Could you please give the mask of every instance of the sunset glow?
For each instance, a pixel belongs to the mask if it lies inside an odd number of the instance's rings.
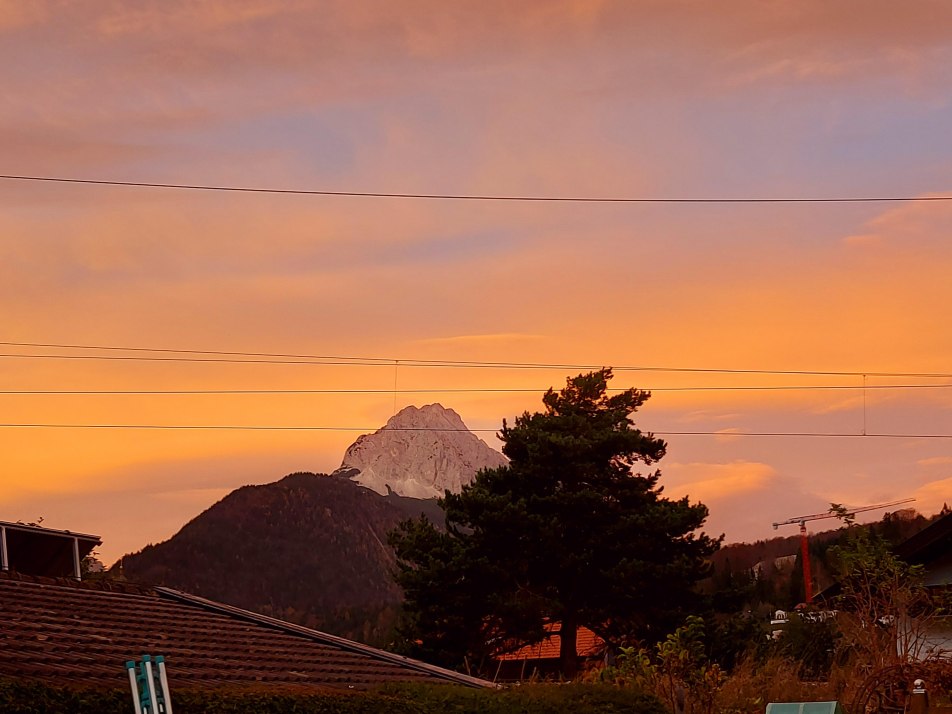
[[[928,515],[952,499],[952,201],[821,203],[600,203],[481,201],[289,195],[54,183],[0,178],[0,342],[0,380],[0,517],[103,535],[105,561],[165,538],[235,487],[272,481],[292,471],[332,472],[358,434],[380,427],[401,406],[439,402],[452,408],[493,447],[503,418],[541,408],[541,393],[589,365],[618,367],[612,387],[655,390],[636,420],[641,429],[671,435],[660,468],[667,493],[707,503],[710,531],[734,540],[772,537],[770,523],[840,503],[859,505],[910,497]],[[952,197],[952,5],[945,2],[582,2],[280,2],[273,0],[0,3],[0,175],[325,191],[552,197],[715,198]],[[377,364],[312,364],[169,361],[189,355],[29,346],[23,343],[368,358]],[[627,370],[623,367],[843,372],[852,374],[745,374]],[[551,365],[555,367],[413,366],[412,360]],[[249,429],[65,428],[80,426],[285,427]],[[847,437],[749,436],[749,432],[856,435]]]

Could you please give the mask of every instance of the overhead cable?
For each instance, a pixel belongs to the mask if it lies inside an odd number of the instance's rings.
[[[316,431],[372,433],[379,429],[374,427],[263,425],[246,425],[120,424],[32,423],[0,423],[0,428],[19,429],[70,429],[115,430],[121,429],[138,430],[209,430],[232,431],[296,431],[307,432]],[[916,434],[832,432],[784,432],[719,430],[715,431],[692,430],[688,431],[642,431],[647,436],[699,436],[734,437],[820,438],[829,439],[836,438],[857,439],[880,438],[887,439],[952,439],[952,434],[920,433]],[[458,429],[419,427],[385,427],[390,431],[406,432],[465,433],[497,433],[500,429]]]
[[[161,362],[263,364],[303,364],[349,366],[369,366],[429,368],[533,369],[556,370],[596,370],[606,366],[589,364],[409,359],[399,358],[339,356],[208,350],[107,346],[0,341],[0,346],[128,352],[195,356],[169,357],[157,356],[26,353],[0,353],[1,358],[104,360]],[[690,367],[635,365],[612,366],[612,371],[723,374],[893,378],[919,378],[952,379],[951,372],[907,372],[786,369]]]
[[[260,187],[97,179],[26,175],[0,175],[0,179],[24,182],[38,182],[121,187],[171,189],[198,191],[340,197],[440,200],[459,201],[600,203],[702,204],[831,203],[935,202],[952,201],[952,196],[906,196],[896,195],[828,197],[616,197],[549,195],[466,194],[294,189]]]
[[[407,389],[262,389],[32,389],[0,389],[0,396],[67,396],[71,395],[98,396],[146,395],[153,396],[237,395],[320,395],[341,394],[356,395],[395,394],[520,393],[542,393],[547,388],[429,388]],[[810,391],[841,390],[861,391],[870,390],[933,389],[952,388],[952,383],[937,384],[834,385],[780,385],[758,386],[726,386],[638,387],[640,391],[657,392],[779,391]],[[606,388],[608,392],[626,392],[628,388]]]

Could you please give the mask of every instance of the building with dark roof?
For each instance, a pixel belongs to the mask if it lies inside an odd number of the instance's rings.
[[[952,513],[947,513],[896,547],[895,554],[906,562],[923,567],[923,582],[926,587],[935,590],[952,591]],[[919,656],[923,659],[952,659],[952,616],[947,615],[930,617],[923,633]]]
[[[44,528],[37,525],[0,521],[0,572],[14,571],[25,574],[59,577],[71,576],[78,581],[81,577],[81,562],[102,542],[98,536]]]
[[[38,681],[65,686],[117,689],[130,686],[124,662],[149,654],[165,657],[172,692],[186,690],[318,691],[332,689],[364,689],[390,682],[450,682],[475,687],[492,687],[491,683],[321,632],[167,588],[139,586],[111,580],[77,581],[72,575],[57,577],[19,572],[10,567],[0,573],[0,677]],[[59,548],[42,551],[58,573],[68,553],[75,555],[77,539],[67,531],[53,531],[43,534],[59,539]],[[8,565],[27,562],[16,544],[17,553],[9,552]]]
[[[952,586],[952,513],[947,513],[902,543],[895,550],[896,555],[908,563],[915,565],[922,565],[925,572],[924,584],[929,587]]]

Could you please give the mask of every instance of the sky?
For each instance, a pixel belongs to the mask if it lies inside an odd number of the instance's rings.
[[[169,537],[233,488],[299,471],[332,472],[349,444],[408,404],[443,403],[496,448],[501,419],[540,409],[542,392],[589,368],[615,366],[614,387],[654,390],[634,421],[669,443],[660,467],[666,495],[707,504],[707,531],[733,541],[773,537],[772,523],[844,503],[857,506],[909,498],[927,515],[952,499],[952,200],[834,203],[614,203],[478,201],[232,192],[63,183],[0,178],[0,471],[0,519],[99,534],[105,562]],[[9,176],[347,192],[573,197],[734,199],[952,196],[952,5],[943,0],[664,1],[402,1],[186,0],[60,2],[0,0],[0,175]],[[200,355],[204,351],[357,358],[305,364]],[[309,430],[86,428],[79,425],[305,427]],[[545,365],[534,368],[413,366],[415,360]],[[632,369],[647,367],[848,374],[729,373]],[[193,354],[32,346],[63,345],[197,351]],[[743,433],[845,434],[850,436],[750,436]],[[258,393],[169,394],[199,389]]]

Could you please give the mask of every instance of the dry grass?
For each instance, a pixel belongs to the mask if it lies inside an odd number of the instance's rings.
[[[818,683],[800,681],[798,674],[799,664],[781,657],[772,657],[761,663],[748,660],[738,665],[718,692],[715,707],[719,714],[762,714],[769,702],[826,701],[837,699],[842,692],[836,678],[831,677],[830,681]]]

